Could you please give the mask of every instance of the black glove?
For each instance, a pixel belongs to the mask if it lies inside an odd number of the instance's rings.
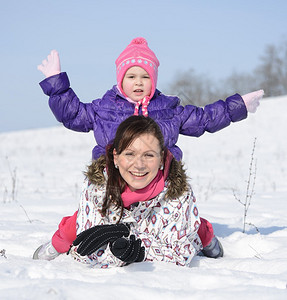
[[[77,249],[78,253],[83,256],[91,254],[100,248],[104,245],[114,241],[120,238],[129,236],[130,230],[128,226],[122,223],[121,224],[99,225],[91,228],[80,233],[74,241],[73,244],[75,246],[80,245]]]
[[[111,251],[115,257],[116,257],[124,262],[128,263],[139,262],[143,261],[145,256],[145,249],[141,244],[141,239],[136,239],[134,235],[131,235],[129,239],[124,238],[122,237],[116,240],[112,243],[110,245]]]

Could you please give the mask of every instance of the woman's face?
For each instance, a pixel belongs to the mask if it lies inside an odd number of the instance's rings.
[[[146,187],[155,177],[157,174],[159,169],[162,164],[162,158],[163,154],[160,148],[158,139],[154,135],[150,134],[143,134],[134,140],[121,154],[117,154],[114,148],[114,163],[118,166],[120,174],[129,186],[132,191]]]
[[[123,79],[122,84],[122,88],[126,96],[132,100],[136,102],[142,100],[145,96],[149,96],[151,92],[152,86],[152,84],[151,79],[149,75],[143,68],[136,66],[134,66],[127,70]]]

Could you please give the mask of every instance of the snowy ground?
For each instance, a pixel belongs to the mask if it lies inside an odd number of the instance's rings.
[[[0,299],[84,299],[132,299],[221,299],[287,299],[287,157],[286,113],[287,109],[287,96],[265,99],[255,114],[249,116],[247,120],[237,123],[215,134],[206,134],[198,139],[185,137],[180,137],[179,144],[184,152],[184,159],[198,203],[201,215],[213,223],[215,230],[225,249],[225,257],[217,260],[199,257],[194,258],[193,268],[185,268],[163,263],[141,263],[122,268],[105,270],[95,270],[73,261],[69,256],[63,255],[52,261],[35,261],[31,258],[34,251],[40,244],[49,240],[63,216],[72,214],[77,208],[80,189],[83,179],[82,172],[90,161],[91,152],[94,142],[92,133],[88,134],[72,132],[62,127],[0,134],[0,250],[5,249],[5,255],[0,256]],[[253,226],[248,225],[242,234],[244,208],[236,198],[245,201],[247,182],[253,146],[255,137],[254,166],[256,161],[255,193],[251,200],[246,222],[254,224],[258,228],[259,234]]]

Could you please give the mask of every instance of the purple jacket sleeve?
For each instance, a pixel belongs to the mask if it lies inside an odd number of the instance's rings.
[[[232,122],[236,122],[245,119],[247,116],[247,110],[242,98],[238,93],[234,95],[229,97],[225,100],[227,101],[219,100],[214,103],[207,105],[203,108],[198,107],[190,105],[186,105],[181,113],[181,125],[180,134],[199,137],[206,131],[212,133],[220,130],[228,126]]]
[[[49,77],[42,81],[40,85],[44,93],[49,96],[49,105],[53,113],[58,121],[62,123],[66,127],[76,131],[87,132],[93,129],[93,117],[94,119],[93,107],[91,104],[87,104],[80,102],[80,101],[74,92],[70,87],[70,83],[68,77],[66,73],[60,73],[60,74]]]

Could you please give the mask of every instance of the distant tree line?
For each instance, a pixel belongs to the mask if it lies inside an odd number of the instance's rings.
[[[264,89],[265,93],[265,97],[277,96],[282,95],[287,95],[287,41],[283,41],[279,46],[267,45],[262,56],[260,58],[260,63],[254,70],[249,73],[244,73],[234,72],[228,77],[218,82],[215,81],[202,74],[198,74],[192,69],[178,73],[175,80],[169,85],[168,93],[176,95],[181,98],[182,105],[191,104],[199,106],[203,106],[220,98],[224,99],[228,96],[235,93],[243,94],[260,89]]]

